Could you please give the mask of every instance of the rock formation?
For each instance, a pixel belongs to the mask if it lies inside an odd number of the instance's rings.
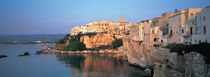
[[[123,39],[123,41],[124,53],[125,51],[128,58],[128,62],[129,62],[132,64],[137,65],[141,67],[146,67],[155,65],[154,66],[154,72],[153,77],[210,77],[210,65],[205,63],[205,57],[200,54],[196,52],[191,52],[187,54],[182,55],[177,53],[171,53],[169,49],[157,47],[155,48],[150,46],[150,45],[143,42],[133,40],[127,39]]]
[[[86,46],[86,48],[94,48],[104,45],[104,46],[107,45],[111,45],[112,43],[115,39],[113,36],[114,35],[107,34],[97,33],[97,34],[93,36],[89,36],[85,35],[80,38],[80,41],[84,43]]]

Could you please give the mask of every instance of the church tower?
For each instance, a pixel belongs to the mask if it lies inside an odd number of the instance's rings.
[[[123,16],[121,16],[120,22],[125,22],[125,20]]]

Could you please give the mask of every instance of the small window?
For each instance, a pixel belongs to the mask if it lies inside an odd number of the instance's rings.
[[[190,31],[191,36],[192,34],[192,32],[193,28],[191,26]]]
[[[191,12],[191,16],[194,16],[193,12],[192,14]]]
[[[199,45],[201,42],[201,40],[199,40]]]
[[[204,15],[203,18],[204,23],[206,19]]]
[[[154,38],[154,42],[155,42],[159,39],[156,38]]]
[[[182,33],[184,33],[184,30],[182,28]]]
[[[163,43],[163,40],[161,40],[161,43]]]
[[[204,25],[203,29],[203,33],[206,34],[206,27]]]
[[[173,31],[171,29],[170,32],[169,37],[172,37],[173,35]]]

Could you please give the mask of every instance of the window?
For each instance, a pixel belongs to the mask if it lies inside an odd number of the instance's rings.
[[[192,34],[192,30],[193,28],[191,26],[190,31],[191,36]]]
[[[154,38],[154,42],[155,42],[159,39],[156,38]]]
[[[203,17],[203,22],[205,22],[205,18],[206,19],[204,15]]]
[[[161,40],[161,43],[163,43],[163,40]]]
[[[203,33],[206,34],[206,27],[204,25],[203,29]]]
[[[170,32],[169,37],[172,37],[173,35],[173,31],[171,29]]]
[[[169,25],[170,24],[166,24],[167,28]]]
[[[191,13],[191,17],[192,16],[195,14]]]
[[[184,33],[184,29],[182,29],[182,33]]]

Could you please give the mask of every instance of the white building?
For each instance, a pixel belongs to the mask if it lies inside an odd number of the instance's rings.
[[[201,13],[199,12],[203,9],[201,8],[190,8],[188,9],[179,11],[175,11],[175,14],[173,16],[169,17],[169,22],[168,20],[169,26],[169,34],[168,43],[188,43],[190,38],[191,38],[192,31],[192,27],[194,22],[193,22],[197,13]]]
[[[194,24],[197,24],[193,26],[193,33],[191,39],[191,43],[194,44],[198,44],[202,42],[206,42],[210,43],[210,6],[209,6],[205,8],[201,11],[201,12],[197,14],[195,19],[196,23]]]

